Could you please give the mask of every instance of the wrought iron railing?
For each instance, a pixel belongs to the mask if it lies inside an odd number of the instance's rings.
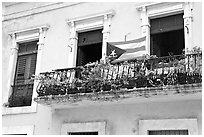
[[[202,79],[202,53],[198,53],[194,54],[182,55],[163,57],[153,57],[131,60],[131,61],[114,64],[107,63],[107,64],[98,63],[90,64],[83,66],[73,68],[61,69],[55,70],[51,72],[41,73],[36,79],[40,80],[37,89],[38,96],[56,95],[60,95],[82,93],[97,92],[113,90],[120,90],[121,88],[125,88],[129,89],[133,88],[150,87],[154,87],[171,85],[186,84],[201,83]]]

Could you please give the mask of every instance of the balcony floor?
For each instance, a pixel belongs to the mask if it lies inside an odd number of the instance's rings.
[[[38,97],[34,99],[37,103],[51,107],[57,109],[84,106],[99,105],[120,104],[137,103],[145,101],[146,102],[159,101],[163,102],[164,101],[175,101],[202,99],[202,84],[200,83],[198,84],[174,85],[162,87],[149,88],[145,88],[129,89],[130,90],[125,89],[116,91],[105,91],[98,93],[81,93],[65,95],[58,95],[48,96]]]

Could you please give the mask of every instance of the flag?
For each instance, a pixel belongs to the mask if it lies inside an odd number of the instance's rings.
[[[107,47],[107,54],[108,56],[113,55],[117,55],[117,58],[113,61],[111,62],[114,63],[125,61],[132,60],[142,56],[145,54],[146,54],[146,48],[145,43],[146,37],[143,37],[141,38],[129,41],[121,42],[108,42]]]

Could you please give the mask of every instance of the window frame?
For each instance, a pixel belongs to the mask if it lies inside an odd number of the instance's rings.
[[[18,53],[19,45],[18,43],[23,43],[38,40],[38,44],[37,57],[36,66],[35,75],[39,74],[42,57],[42,53],[44,42],[46,31],[48,30],[49,26],[49,25],[45,24],[47,25],[43,25],[35,27],[28,28],[8,33],[9,36],[10,34],[10,41],[9,41],[11,45],[11,53],[9,63],[8,71],[9,75],[7,87],[8,90],[7,91],[5,95],[4,93],[3,100],[2,115],[16,114],[27,113],[33,113],[37,112],[37,103],[33,100],[36,96],[37,98],[37,93],[35,92],[38,82],[35,80],[34,79],[33,92],[31,106],[13,107],[8,107],[7,102],[8,104],[8,100],[12,93],[12,85],[14,84],[15,74],[17,62]]]
[[[66,123],[62,124],[61,131],[61,135],[70,135],[67,133],[72,132],[98,132],[98,135],[105,135],[106,123],[105,121],[100,121],[102,122],[92,122],[76,123]]]
[[[192,119],[159,119],[143,120],[139,120],[139,135],[148,135],[148,131],[151,130],[188,130],[188,134],[191,135],[198,135],[198,128],[197,119],[190,118]]]

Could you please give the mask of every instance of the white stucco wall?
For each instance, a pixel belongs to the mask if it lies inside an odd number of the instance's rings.
[[[197,120],[198,125],[197,126],[198,134],[201,134],[202,130],[202,116],[201,111],[202,105],[201,100],[189,100],[191,99],[186,100],[180,99],[182,100],[176,100],[172,97],[170,102],[167,96],[166,98],[166,102],[164,98],[162,101],[149,101],[152,99],[145,99],[140,102],[135,101],[135,103],[123,104],[115,104],[105,105],[91,106],[75,107],[67,109],[60,109],[55,111],[52,115],[52,134],[60,134],[60,131],[62,124],[69,123],[74,123],[104,121],[106,122],[106,134],[111,135],[130,135],[139,134],[139,130],[140,126],[139,124],[139,120],[149,120],[172,119],[189,119],[193,118]],[[172,128],[178,126],[171,123]]]
[[[140,26],[141,22],[139,13],[135,7],[141,4],[135,3],[82,3],[69,7],[69,6],[55,10],[48,11],[10,20],[3,21],[2,26],[3,27],[2,32],[2,78],[3,76],[2,85],[2,98],[8,90],[6,86],[5,86],[8,80],[8,67],[9,57],[11,53],[10,46],[11,48],[11,42],[8,33],[15,30],[19,30],[31,27],[45,24],[49,24],[50,27],[46,34],[45,43],[42,60],[41,72],[50,71],[54,69],[65,68],[69,65],[68,57],[70,50],[67,46],[69,43],[69,27],[64,20],[68,19],[103,12],[111,9],[115,10],[116,14],[112,19],[111,24],[110,36],[109,41],[122,41],[127,33],[131,33],[127,36],[127,40],[138,38],[141,36],[141,28]],[[3,115],[2,122],[3,126],[35,125],[34,134],[60,134],[60,125],[65,121],[71,122],[82,121],[102,120],[106,119],[109,123],[107,127],[107,134],[138,134],[138,119],[145,118],[160,118],[158,117],[167,118],[172,117],[176,118],[187,117],[194,117],[198,118],[199,128],[199,133],[201,133],[201,116],[200,112],[201,108],[201,100],[196,101],[184,102],[176,103],[171,102],[163,103],[143,104],[137,105],[133,104],[129,105],[116,105],[93,107],[87,107],[70,109],[51,112],[50,108],[38,105],[36,113],[9,115]],[[197,26],[201,26],[201,3],[194,3],[193,18],[193,41],[194,45],[201,45],[201,29]],[[8,14],[13,13],[14,10],[21,10],[41,5],[40,3],[36,4],[29,3],[25,5],[21,4],[14,6],[10,6],[7,12]],[[127,124],[126,128],[123,128],[123,124]],[[154,111],[156,106],[159,110]]]

